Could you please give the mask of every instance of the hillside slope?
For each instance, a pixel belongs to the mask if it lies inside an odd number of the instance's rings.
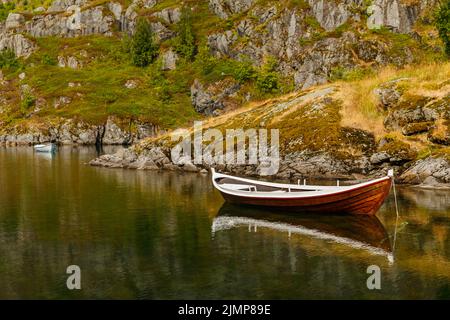
[[[11,145],[52,141],[65,144],[138,144],[122,155],[95,160],[96,165],[179,169],[171,161],[164,134],[180,127],[189,127],[194,120],[204,120],[216,128],[279,128],[283,161],[278,177],[290,178],[320,174],[338,176],[379,174],[388,166],[394,166],[404,173],[404,182],[422,182],[432,174],[436,180],[427,179],[429,183],[448,182],[449,108],[448,102],[450,70],[431,17],[439,1],[391,0],[281,0],[207,0],[195,1],[155,0],[69,0],[37,1],[13,1],[15,6],[5,5],[1,8],[0,41],[0,143]],[[149,22],[158,50],[156,61],[145,67],[133,66],[129,51],[130,40],[141,17]],[[181,48],[186,34],[192,37],[191,57]],[[240,168],[222,168],[248,174],[257,173],[256,167]],[[156,160],[146,154],[156,146],[163,147]],[[187,165],[193,171],[200,169]]]
[[[279,129],[281,160],[277,178],[295,180],[307,177],[335,177],[358,179],[364,176],[376,176],[385,175],[388,168],[395,168],[399,182],[437,186],[444,186],[450,182],[450,132],[449,128],[450,110],[450,63],[412,68],[406,68],[400,71],[391,68],[383,69],[375,78],[346,82],[342,81],[256,103],[251,103],[233,112],[211,119],[203,124],[203,129],[219,129],[225,137],[228,129],[245,129],[258,128]],[[264,165],[234,165],[203,162],[199,165],[193,165],[192,161],[174,162],[170,155],[174,144],[170,133],[141,142],[125,151],[121,151],[114,155],[106,155],[92,161],[92,165],[120,168],[155,170],[164,169],[196,172],[214,165],[219,170],[245,175],[258,175]],[[215,144],[206,143],[204,151]]]
[[[52,140],[64,143],[129,143],[165,130],[169,130],[209,115],[215,115],[235,109],[249,100],[258,100],[291,92],[338,79],[359,79],[375,73],[378,68],[387,65],[401,66],[442,59],[442,49],[429,17],[437,1],[374,0],[369,9],[370,2],[358,0],[345,1],[299,0],[270,1],[256,0],[211,0],[193,1],[153,0],[116,1],[96,0],[56,0],[51,3],[47,1],[13,1],[16,5],[0,25],[0,47],[14,51],[18,61],[2,53],[0,115],[1,141],[12,143],[34,143]],[[133,34],[140,16],[149,21],[159,47],[159,55],[156,61],[146,68],[132,67],[127,50],[126,35]],[[184,22],[183,8],[188,8],[190,25],[194,34],[196,55],[192,60],[183,56],[177,49],[180,39],[179,31]],[[103,140],[105,132],[112,138]]]

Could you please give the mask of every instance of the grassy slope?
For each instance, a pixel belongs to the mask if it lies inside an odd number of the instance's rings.
[[[450,62],[440,64],[433,63],[411,66],[401,69],[390,67],[382,68],[376,76],[368,76],[363,79],[342,81],[317,87],[304,92],[292,93],[263,101],[246,103],[242,108],[215,118],[209,119],[203,123],[203,128],[217,128],[223,132],[227,129],[271,128],[280,129],[280,145],[282,153],[306,150],[311,151],[326,151],[331,152],[337,157],[342,156],[347,159],[352,156],[358,156],[367,151],[364,147],[367,137],[361,134],[357,129],[367,130],[373,133],[376,141],[386,137],[395,139],[395,143],[386,145],[386,148],[407,149],[411,148],[413,155],[421,158],[431,155],[444,155],[450,159],[450,147],[432,145],[427,139],[427,133],[406,137],[399,130],[389,131],[384,128],[383,121],[387,113],[380,108],[374,89],[383,83],[402,78],[409,78],[401,84],[405,95],[421,95],[429,97],[442,98],[450,94]],[[161,143],[165,145],[171,145],[169,133],[153,139],[149,139],[138,148]],[[332,97],[330,101],[324,100],[324,95],[318,98],[312,97],[314,93],[326,91],[329,87],[335,90],[327,96]],[[450,130],[450,128],[443,125],[443,130]]]
[[[9,111],[0,115],[0,121],[7,125],[24,122],[24,118],[34,107],[24,105],[21,101],[19,89],[20,85],[27,84],[33,88],[32,97],[44,99],[47,105],[38,113],[39,117],[54,118],[58,116],[79,118],[95,123],[102,122],[110,115],[115,115],[124,119],[135,118],[152,122],[166,128],[173,128],[188,124],[193,120],[203,118],[192,109],[188,90],[196,77],[205,82],[213,82],[232,76],[240,64],[228,59],[216,59],[204,54],[207,35],[217,31],[229,29],[238,22],[239,15],[227,20],[222,20],[209,11],[207,1],[188,0],[188,4],[194,8],[192,20],[200,52],[194,62],[180,60],[175,71],[160,72],[159,61],[146,68],[137,68],[130,65],[129,58],[123,51],[119,33],[109,38],[97,36],[83,37],[72,39],[48,38],[35,39],[40,49],[25,62],[20,69],[5,71],[7,78],[12,79],[14,86],[8,87]],[[364,33],[364,38],[381,40],[389,44],[392,55],[403,55],[403,46],[407,46],[414,51],[418,65],[399,70],[391,67],[375,73],[369,67],[352,70],[338,70],[338,76],[332,79],[338,81],[339,90],[336,96],[340,95],[344,104],[340,112],[330,114],[330,125],[339,120],[345,126],[369,129],[379,136],[383,135],[382,116],[375,107],[376,102],[370,92],[380,83],[392,77],[426,74],[431,61],[441,58],[440,54],[436,54],[419,44],[408,36],[393,34],[384,30]],[[255,89],[254,79],[243,84],[245,92],[250,92],[255,99],[265,99],[279,95],[292,89],[287,81],[281,85],[280,91],[270,94],[264,94]],[[54,66],[58,55],[75,56],[85,64],[83,68],[76,70]],[[142,10],[140,14],[147,16],[162,9],[179,5],[179,0],[164,0],[151,9]],[[303,0],[284,0],[277,4],[281,6],[302,8],[307,6]],[[57,108],[53,107],[54,101],[63,95],[73,99],[70,104]],[[426,36],[432,31],[430,26],[418,24],[417,31]],[[317,27],[322,37],[335,36],[351,26],[344,26],[331,34],[325,33]],[[432,66],[431,75],[439,74],[445,78],[446,70]],[[128,89],[123,86],[129,80],[137,81],[138,85],[136,89]],[[161,51],[174,45],[174,38],[161,44]],[[17,75],[24,71],[27,75],[25,80],[19,81]],[[296,133],[295,122],[290,125],[286,122],[286,128],[293,127],[292,136]],[[82,84],[80,86],[68,87],[70,82]],[[237,101],[243,104],[244,97],[236,97]],[[325,123],[323,134],[327,132]],[[261,5],[268,1],[260,0]],[[434,40],[426,39],[428,44]],[[316,20],[310,23],[318,25]],[[296,114],[297,120],[302,114]],[[124,0],[124,4],[130,3]]]

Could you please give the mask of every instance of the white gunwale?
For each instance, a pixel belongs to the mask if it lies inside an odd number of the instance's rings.
[[[392,178],[391,175],[361,183],[349,186],[330,186],[308,185],[286,184],[261,181],[238,177],[224,174],[216,172],[214,168],[211,168],[212,176],[212,182],[215,188],[224,193],[241,197],[262,198],[280,198],[278,199],[305,198],[327,195],[332,195],[356,189],[381,182]],[[300,191],[290,192],[283,192],[281,193],[273,192],[241,190],[234,190],[231,188],[226,188],[227,184],[220,185],[215,181],[220,178],[228,178],[252,185],[258,185],[283,189],[301,190],[305,190],[304,192]]]

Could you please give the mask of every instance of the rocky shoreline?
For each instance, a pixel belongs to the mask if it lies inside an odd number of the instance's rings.
[[[84,145],[130,145],[138,142],[143,139],[155,136],[162,131],[156,126],[149,123],[144,123],[131,120],[125,123],[110,116],[105,123],[99,125],[95,125],[72,119],[60,119],[52,123],[39,124],[33,127],[26,128],[16,127],[8,129],[4,132],[0,132],[0,145],[12,146],[21,145],[31,145],[51,142],[63,145],[73,144]]]
[[[375,166],[371,165],[367,158],[356,162],[339,160],[334,158],[328,154],[316,154],[299,153],[288,155],[281,159],[279,172],[269,178],[295,181],[299,179],[338,179],[359,181],[384,176],[389,168],[394,168],[397,174],[395,183],[413,185],[425,188],[450,188],[450,161],[442,157],[432,157],[410,162],[402,166],[389,165]],[[164,170],[195,173],[207,173],[211,166],[205,163],[197,166],[188,160],[175,163],[171,160],[169,148],[155,146],[140,152],[134,146],[127,149],[122,149],[114,154],[106,154],[90,161],[89,165],[100,167],[145,170]],[[254,165],[227,165],[219,164],[213,166],[219,171],[238,175],[254,177],[258,176],[260,168]],[[362,170],[366,166],[366,170]]]

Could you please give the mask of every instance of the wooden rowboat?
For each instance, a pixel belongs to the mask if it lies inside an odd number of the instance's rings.
[[[212,182],[215,188],[220,191],[225,200],[230,203],[257,206],[281,208],[284,210],[290,210],[313,213],[342,213],[366,215],[375,215],[378,210],[388,195],[392,184],[393,172],[391,169],[387,176],[366,182],[349,186],[324,186],[292,184],[285,184],[259,181],[217,173],[214,169],[211,169],[212,173]]]

